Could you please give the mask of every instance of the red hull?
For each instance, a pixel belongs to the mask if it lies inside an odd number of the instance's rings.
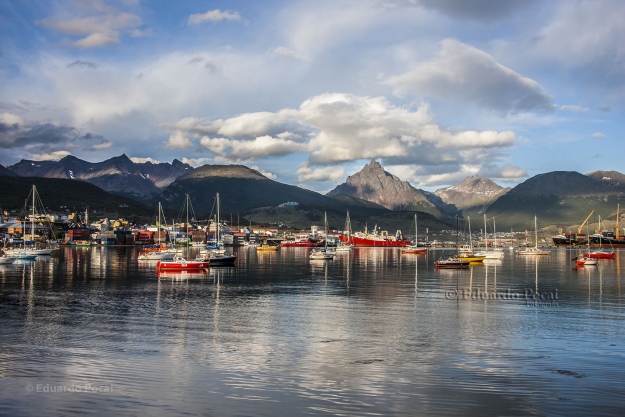
[[[179,262],[177,261],[159,261],[156,265],[157,270],[188,271],[195,271],[209,267],[209,262],[201,261],[202,262],[196,261]]]
[[[410,245],[410,240],[386,240],[379,238],[366,238],[351,236],[349,238],[346,236],[340,236],[340,241],[346,243],[350,243],[355,246],[366,247],[404,247]]]
[[[588,253],[584,253],[584,256],[595,259],[614,259],[615,257],[615,252],[590,252]]]
[[[401,252],[403,254],[422,254],[427,252],[427,249],[423,248],[424,249],[421,248],[417,249],[402,249]]]

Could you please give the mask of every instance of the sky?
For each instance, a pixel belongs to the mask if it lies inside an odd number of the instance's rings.
[[[0,0],[0,165],[9,166],[23,160],[57,160],[70,154],[93,163],[124,154],[137,162],[170,162],[175,158],[197,167],[206,164],[244,164],[275,180],[326,193],[375,158],[388,171],[416,187],[431,191],[454,184],[473,174],[489,178],[504,186],[512,186],[537,174],[554,171],[621,170],[625,146],[622,133],[625,95],[625,2],[618,0],[286,0],[242,1],[52,0]]]

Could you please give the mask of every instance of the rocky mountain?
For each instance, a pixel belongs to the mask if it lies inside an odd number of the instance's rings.
[[[131,197],[141,201],[149,201],[165,187],[175,180],[178,176],[188,172],[193,169],[190,165],[184,164],[175,159],[172,164],[166,163],[158,164],[146,163],[136,164],[125,155],[111,158],[101,162],[93,163],[82,160],[70,154],[58,161],[33,161],[23,160],[8,168],[19,176],[34,177],[76,179],[89,182],[107,191]]]
[[[467,210],[480,211],[509,191],[511,189],[502,187],[487,178],[483,178],[478,176],[469,176],[460,183],[449,187],[436,190],[434,194],[440,197],[442,201],[448,204],[452,204],[463,211]]]
[[[617,191],[625,191],[625,175],[617,171],[596,171],[591,173],[586,174],[586,176],[604,184],[607,184]]]
[[[363,230],[367,223],[371,229],[375,225],[393,234],[398,228],[409,234],[413,216],[412,212],[394,212],[380,205],[354,197],[343,195],[324,195],[295,186],[284,184],[267,178],[257,171],[241,165],[204,165],[182,176],[165,188],[160,196],[164,206],[174,210],[180,210],[188,193],[192,203],[194,212],[200,217],[215,213],[215,194],[220,192],[221,210],[222,217],[229,220],[232,216],[235,226],[239,215],[256,223],[284,223],[295,227],[308,228],[312,225],[323,225],[324,213],[327,213],[330,228],[343,229],[348,209],[354,230]],[[419,213],[420,223],[423,227],[442,228],[449,227],[449,223],[445,223],[431,215]],[[281,206],[288,202],[294,202],[298,204]]]
[[[375,160],[371,160],[363,169],[347,178],[345,183],[339,185],[327,194],[332,195],[348,195],[376,203],[391,210],[413,210],[427,212],[437,216],[444,216],[443,213],[451,214],[455,210],[445,207],[444,202],[434,195],[415,188],[407,182],[384,170],[382,166]]]
[[[166,187],[179,177],[189,172],[193,171],[193,167],[178,160],[174,159],[171,164],[169,163],[162,163],[154,164],[150,162],[140,163],[135,163],[142,175],[152,182],[157,188],[162,189]]]
[[[7,168],[1,165],[0,166],[0,176],[5,176],[12,177],[17,176],[16,174]]]
[[[497,223],[505,227],[532,228],[534,214],[538,217],[542,226],[552,226],[569,230],[576,225],[580,225],[593,209],[605,219],[614,218],[618,203],[623,204],[625,200],[625,194],[606,182],[575,172],[557,171],[537,175],[518,185],[492,203],[486,211],[487,216],[497,216]]]

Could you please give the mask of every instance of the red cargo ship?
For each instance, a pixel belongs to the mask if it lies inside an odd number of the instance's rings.
[[[404,239],[400,230],[396,232],[395,236],[389,236],[387,231],[378,231],[376,225],[372,233],[369,233],[366,227],[364,232],[358,232],[352,235],[347,236],[345,235],[340,235],[339,238],[341,242],[354,244],[354,246],[365,247],[402,247],[409,246],[411,242],[409,239]]]

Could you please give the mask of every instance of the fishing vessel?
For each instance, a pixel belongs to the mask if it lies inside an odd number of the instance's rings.
[[[404,247],[410,245],[410,239],[404,239],[400,230],[398,230],[394,236],[389,235],[387,231],[378,231],[377,224],[371,233],[370,233],[365,225],[365,232],[357,232],[350,236],[348,236],[341,234],[339,238],[341,242],[353,244],[354,246],[367,247]]]
[[[300,235],[292,239],[286,240],[281,242],[280,245],[282,247],[319,247],[323,246],[323,242],[315,239],[311,239],[308,235]]]

